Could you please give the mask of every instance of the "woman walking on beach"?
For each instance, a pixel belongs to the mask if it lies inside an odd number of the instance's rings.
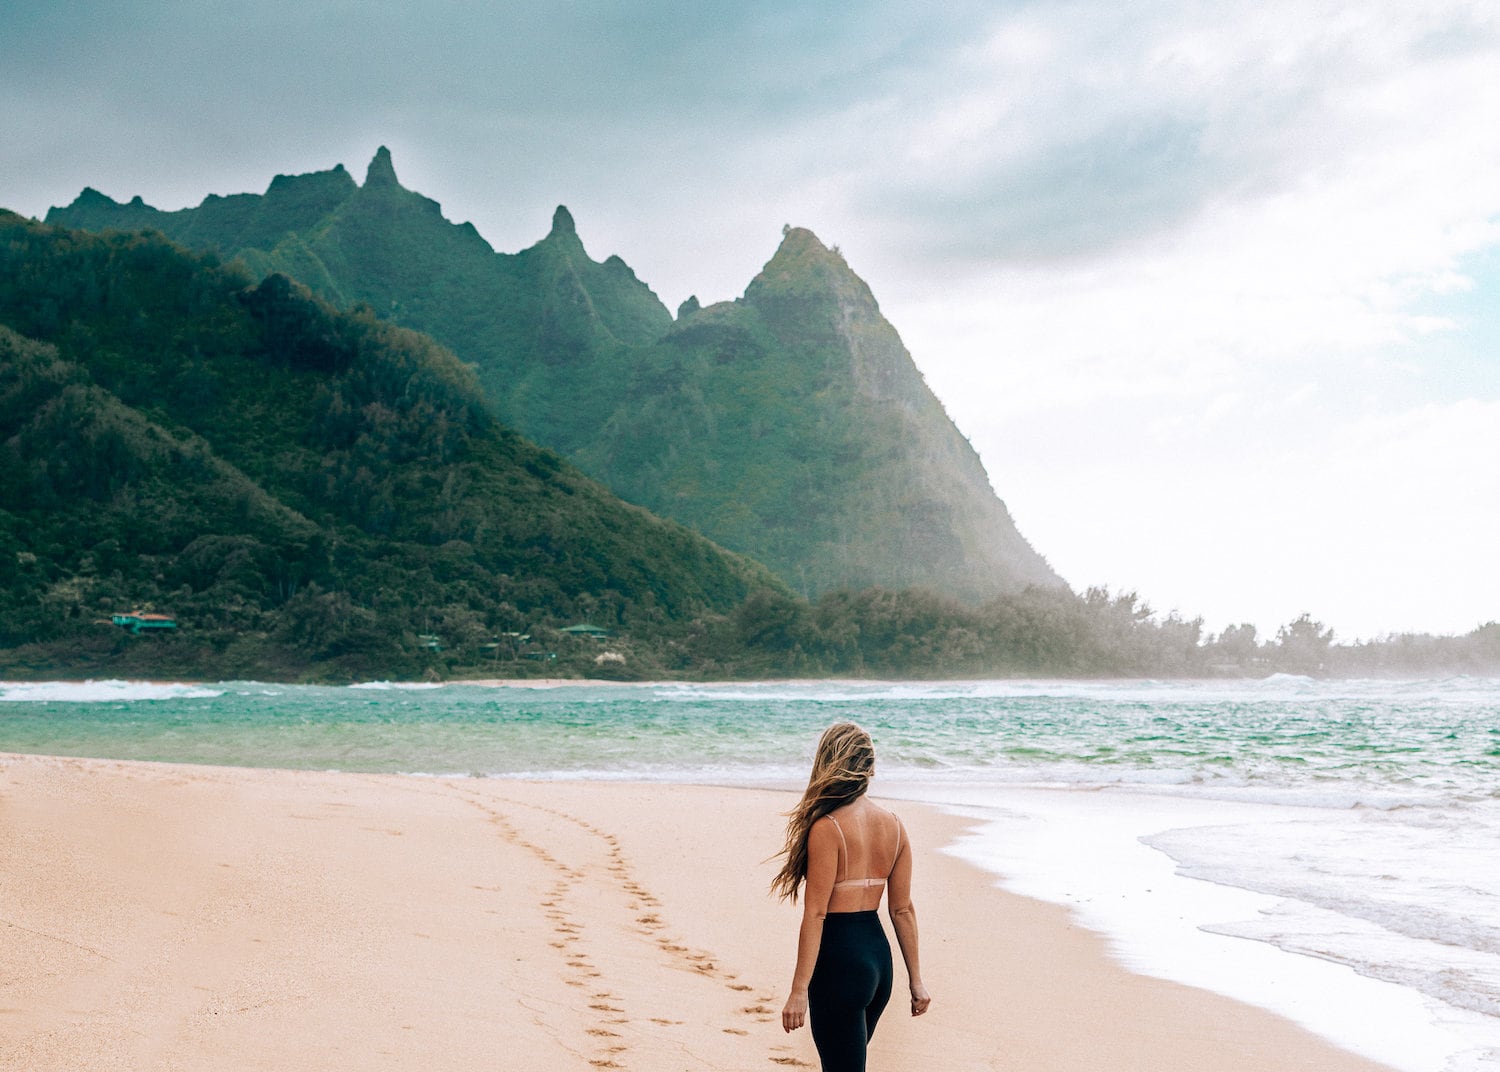
[[[809,1021],[824,1072],[864,1072],[868,1041],[892,992],[892,956],[877,911],[883,894],[908,974],[913,1017],[926,1012],[931,1000],[920,978],[917,922],[910,896],[912,853],[901,821],[865,796],[874,768],[874,747],[868,734],[852,722],[830,725],[819,741],[808,786],[788,820],[783,866],[772,882],[772,889],[795,903],[802,884],[804,905],[791,991],[781,1015],[787,1033]]]

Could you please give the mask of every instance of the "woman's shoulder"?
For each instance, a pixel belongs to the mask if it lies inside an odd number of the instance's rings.
[[[906,839],[905,829],[904,824],[899,815],[891,809],[882,807],[880,810],[883,814],[885,820],[890,828],[894,828],[896,836],[898,840],[898,844]]]
[[[808,829],[809,836],[828,837],[837,837],[842,832],[842,828],[832,813],[826,813],[814,820]]]

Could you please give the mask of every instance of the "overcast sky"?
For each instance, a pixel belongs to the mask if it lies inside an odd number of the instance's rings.
[[[263,190],[273,175],[347,166],[359,179],[378,145],[390,146],[399,177],[508,252],[540,240],[558,203],[568,204],[592,256],[621,255],[668,304],[735,298],[774,251],[784,223],[810,227],[865,277],[1027,536],[1076,589],[1103,583],[1218,628],[1246,620],[1267,632],[1307,611],[1348,639],[1406,631],[1464,632],[1500,615],[1500,4],[1437,0],[985,3],[699,3],[211,2],[74,3],[13,0],[0,11],[0,206],[38,217],[88,186],[173,209],[215,194]]]

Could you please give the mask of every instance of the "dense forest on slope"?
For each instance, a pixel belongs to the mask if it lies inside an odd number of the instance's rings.
[[[186,245],[240,260],[257,276],[286,273],[338,306],[364,303],[382,318],[428,333],[471,364],[502,422],[564,455],[627,499],[763,562],[805,596],[853,586],[922,587],[972,603],[1034,584],[1061,587],[1063,583],[1017,531],[974,451],[950,421],[863,281],[808,231],[793,228],[742,299],[701,309],[690,300],[676,319],[618,256],[599,263],[588,257],[568,210],[560,207],[544,240],[516,254],[496,253],[471,226],[446,222],[437,203],[400,186],[388,152],[379,150],[360,186],[343,167],[303,176],[277,176],[263,195],[210,196],[195,208],[162,213],[136,199],[123,205],[90,188],[47,221],[92,230],[153,228]]]
[[[318,664],[333,672],[412,673],[428,663],[430,635],[477,648],[497,635],[544,630],[581,620],[646,637],[684,630],[698,615],[730,612],[754,589],[780,587],[764,569],[615,497],[550,451],[534,446],[495,421],[469,368],[430,340],[361,312],[340,314],[279,274],[255,284],[241,269],[184,253],[158,236],[91,236],[0,214],[0,604],[0,639],[11,665],[132,662],[124,631],[96,623],[126,609],[166,610],[192,625],[169,637],[135,638],[156,645],[155,673],[214,658],[222,673],[297,672]]]

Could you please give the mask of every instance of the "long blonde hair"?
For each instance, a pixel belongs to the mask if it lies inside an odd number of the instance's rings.
[[[807,876],[809,834],[814,823],[820,818],[860,797],[868,788],[873,773],[874,753],[872,740],[866,731],[853,722],[839,722],[828,727],[819,740],[808,785],[799,804],[789,813],[784,847],[778,855],[786,856],[784,864],[771,883],[771,890],[782,898],[797,901],[799,888]]]

